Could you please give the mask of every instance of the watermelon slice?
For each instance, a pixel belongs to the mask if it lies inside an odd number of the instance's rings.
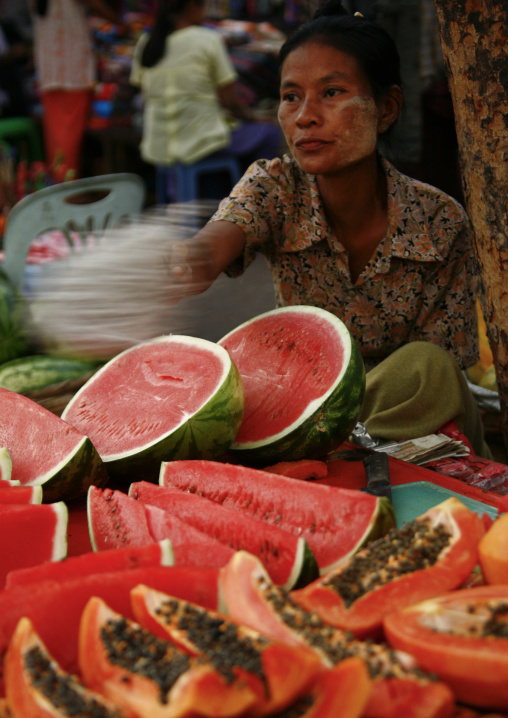
[[[0,447],[0,480],[4,480],[8,481],[11,480],[12,472],[12,461],[10,453],[8,448],[4,446],[5,447]]]
[[[35,565],[47,561],[57,561],[63,559],[67,552],[67,535],[68,511],[64,502],[58,502],[53,504],[43,505],[20,504],[0,505],[0,524],[3,530],[0,557],[0,586],[4,586],[7,574],[13,569]]]
[[[23,485],[42,486],[44,502],[65,501],[85,495],[90,484],[106,485],[108,478],[97,451],[88,437],[78,432],[57,416],[29,398],[0,387],[0,398],[2,409],[0,417],[0,445],[8,446],[13,466],[13,478]]]
[[[132,480],[140,475],[156,481],[162,460],[181,458],[220,458],[235,438],[243,416],[244,403],[243,386],[237,370],[226,351],[214,343],[198,338],[172,335],[159,337],[124,351],[95,373],[73,398],[62,413],[62,419],[90,437],[106,465],[110,476],[123,481]]]
[[[170,542],[166,539],[157,543],[138,547],[130,547],[114,549],[97,553],[92,552],[67,558],[62,561],[47,562],[33,567],[17,569],[12,571],[7,575],[6,588],[14,586],[31,584],[45,580],[65,580],[82,577],[93,574],[132,569],[148,566],[168,566],[173,564],[173,556]]]
[[[305,540],[301,537],[246,514],[241,515],[237,512],[197,495],[190,494],[176,489],[163,487],[146,482],[137,482],[130,485],[129,495],[142,503],[156,506],[174,514],[197,529],[228,545],[234,550],[245,550],[260,558],[274,583],[288,588],[307,585],[318,572],[316,561]]]
[[[17,485],[11,486],[7,484],[4,487],[0,482],[0,505],[9,504],[41,504],[43,494],[41,486],[25,486]]]
[[[82,612],[90,597],[97,596],[106,601],[113,609],[126,616],[133,618],[129,591],[140,583],[156,589],[199,604],[205,607],[217,608],[217,584],[218,572],[214,570],[183,567],[164,567],[158,566],[96,574],[68,580],[49,580],[23,586],[17,586],[0,592],[0,656],[4,655],[11,637],[20,618],[26,616],[31,619],[35,629],[61,667],[68,672],[76,672],[79,624]],[[0,661],[0,696],[3,692],[3,675]]]
[[[363,492],[301,481],[253,468],[224,463],[207,461],[177,461],[162,463],[159,481],[160,485],[171,487],[200,496],[247,516],[251,516],[304,538],[314,554],[321,574],[325,574],[371,540],[385,534],[391,528],[395,526],[393,507],[386,498],[373,496]]]
[[[362,407],[365,388],[365,368],[358,346],[341,320],[328,311],[310,306],[291,306],[272,310],[243,323],[220,340],[219,344],[227,349],[242,377],[245,391],[245,414],[238,433],[231,447],[238,455],[239,462],[263,465],[288,460],[320,458],[330,452],[346,439],[358,420]]]
[[[201,566],[213,568],[220,568],[228,562],[234,553],[233,549],[191,526],[168,512],[154,506],[143,505],[121,491],[91,487],[88,496],[87,508],[91,545],[96,552],[106,549],[120,549],[126,546],[142,546],[169,539],[174,564],[185,566]]]

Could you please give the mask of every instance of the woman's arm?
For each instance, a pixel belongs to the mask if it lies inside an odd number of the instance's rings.
[[[172,245],[169,260],[171,280],[171,293],[175,292],[175,302],[186,296],[203,292],[212,284],[222,271],[241,254],[245,245],[245,236],[243,230],[233,223],[226,221],[214,221],[209,223],[192,238],[183,242],[177,242]]]

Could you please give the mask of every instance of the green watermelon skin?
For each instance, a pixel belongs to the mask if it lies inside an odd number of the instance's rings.
[[[86,375],[97,369],[96,363],[75,360],[45,355],[32,355],[24,357],[20,357],[0,364],[0,387],[23,394],[39,390],[47,386]]]
[[[240,463],[260,467],[279,462],[321,458],[332,452],[348,437],[358,420],[362,409],[365,391],[366,377],[364,362],[358,346],[343,323],[331,313],[314,307],[300,306],[280,308],[259,316],[241,326],[221,339],[218,343],[229,350],[242,375],[242,363],[236,352],[230,349],[231,337],[244,326],[271,316],[275,324],[273,331],[274,335],[285,325],[285,313],[301,312],[303,319],[314,316],[327,319],[331,326],[335,326],[345,343],[350,343],[350,353],[345,371],[330,393],[309,416],[296,417],[294,422],[283,434],[256,441],[246,441],[235,440],[230,447],[231,456]],[[249,397],[246,393],[246,415],[249,410]],[[294,389],[289,387],[289,394],[293,393]],[[259,413],[259,422],[264,419]]]
[[[243,418],[244,408],[243,382],[235,365],[225,353],[230,368],[221,385],[211,398],[176,429],[167,432],[147,444],[135,450],[110,454],[102,452],[98,443],[100,453],[108,474],[112,479],[121,483],[129,483],[141,476],[147,480],[157,481],[162,461],[182,459],[195,459],[199,458],[216,459],[223,456],[233,441]],[[91,422],[89,426],[78,414],[82,399],[93,385],[95,378],[108,370],[108,365],[120,357],[115,357],[92,377],[75,396],[67,406],[62,414],[62,418],[80,431],[89,435],[93,441],[98,430]],[[175,336],[155,338],[154,342],[164,342],[172,339],[198,342],[212,344],[204,340]]]
[[[301,481],[251,467],[211,461],[178,461],[162,463],[159,484],[203,497],[220,505],[277,526],[305,539],[316,559],[322,576],[370,541],[383,535],[395,526],[395,517],[392,505],[385,497],[376,497],[364,492]]]
[[[85,496],[90,485],[106,486],[109,479],[101,458],[89,438],[80,433],[54,414],[27,397],[0,387],[0,403],[2,407],[0,418],[0,445],[8,448],[12,463],[12,478],[27,486],[41,486],[43,492],[42,503],[52,503],[58,501],[67,501]]]

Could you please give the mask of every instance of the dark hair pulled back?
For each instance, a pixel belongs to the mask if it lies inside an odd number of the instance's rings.
[[[161,60],[165,52],[166,37],[174,31],[175,27],[174,18],[183,11],[188,4],[194,0],[160,0],[158,6],[153,26],[148,40],[143,50],[141,57],[141,65],[144,67],[153,67]]]
[[[41,17],[45,17],[47,13],[49,0],[36,0],[35,5],[35,10],[37,14]]]
[[[352,56],[356,59],[369,81],[375,98],[387,93],[393,85],[401,86],[400,59],[395,43],[388,33],[379,25],[361,16],[349,14],[337,0],[329,0],[317,10],[312,19],[295,30],[282,46],[279,55],[280,68],[291,52],[310,41],[333,47]]]

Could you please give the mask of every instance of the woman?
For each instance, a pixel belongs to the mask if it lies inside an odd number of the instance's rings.
[[[226,150],[240,158],[245,167],[259,157],[271,158],[277,156],[282,138],[278,126],[268,122],[255,122],[252,111],[240,102],[233,87],[237,76],[219,32],[201,26],[205,18],[205,0],[161,0],[151,33],[142,35],[135,49],[130,79],[132,84],[140,86],[144,103],[143,128],[141,155],[148,163],[170,166],[178,162],[192,164],[218,151]],[[230,122],[228,113],[241,122]]]
[[[95,82],[95,57],[87,17],[88,10],[112,22],[117,22],[117,16],[103,0],[35,0],[34,37],[34,59],[37,83],[43,110],[42,122],[47,163],[51,165],[61,164],[65,171],[72,171],[74,178],[79,175],[81,164],[81,150]]]
[[[279,120],[292,156],[253,164],[205,228],[174,257],[173,277],[180,277],[182,292],[193,293],[209,286],[223,269],[234,275],[244,270],[258,250],[266,256],[274,279],[278,305],[312,304],[332,311],[344,321],[359,344],[368,372],[363,418],[372,436],[402,440],[433,433],[450,420],[455,420],[479,455],[490,457],[478,411],[461,370],[476,362],[478,353],[470,224],[461,206],[439,190],[402,175],[378,154],[377,143],[395,123],[402,109],[398,55],[392,39],[378,26],[360,17],[345,15],[340,5],[329,3],[317,13],[317,17],[297,30],[281,49],[281,93]]]

